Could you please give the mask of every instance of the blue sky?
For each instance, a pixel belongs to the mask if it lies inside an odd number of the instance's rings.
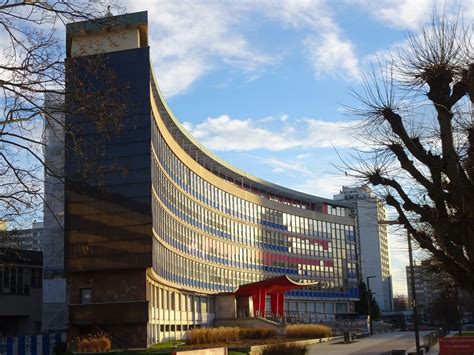
[[[148,10],[151,55],[158,83],[175,115],[196,138],[222,158],[240,168],[275,183],[323,197],[332,197],[342,185],[352,183],[333,166],[341,163],[338,154],[345,158],[355,148],[360,148],[360,143],[350,135],[356,119],[344,112],[343,105],[356,105],[350,89],[361,90],[361,74],[370,70],[370,63],[403,45],[407,31],[417,31],[420,24],[428,24],[434,7],[449,14],[459,13],[472,19],[472,1],[399,0],[383,1],[360,0],[344,1],[285,1],[281,0],[241,1],[182,1],[130,0],[124,2],[128,12]],[[394,293],[406,293],[405,266],[407,262],[406,240],[393,230],[390,235],[391,263],[394,282]]]

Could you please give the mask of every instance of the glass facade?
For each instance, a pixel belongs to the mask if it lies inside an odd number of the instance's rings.
[[[345,204],[301,193],[258,179],[236,169],[214,156],[192,138],[171,114],[157,89],[150,67],[145,12],[106,19],[128,29],[120,36],[130,37],[111,47],[105,46],[109,52],[96,56],[105,59],[104,67],[114,72],[121,87],[127,87],[125,119],[119,133],[105,141],[94,124],[94,118],[66,114],[66,126],[86,143],[83,151],[76,151],[72,137],[66,138],[65,229],[65,255],[70,291],[70,325],[80,332],[88,332],[98,322],[107,323],[105,330],[120,335],[123,324],[135,324],[128,343],[134,345],[182,337],[185,331],[193,327],[212,324],[215,317],[215,298],[217,293],[234,291],[238,286],[286,274],[297,282],[311,282],[311,287],[285,293],[286,315],[306,315],[309,321],[334,318],[336,313],[350,313],[352,301],[358,300],[355,223]],[[79,78],[87,77],[86,63],[93,56],[68,58],[67,65],[79,68],[68,73]],[[109,82],[106,75],[94,73],[91,86],[80,85],[94,95]],[[75,81],[69,76],[66,81],[66,104],[74,106]],[[97,163],[98,169],[85,179],[84,156],[89,163]],[[83,42],[82,32],[73,27],[68,30],[68,39],[78,35]],[[101,29],[86,22],[78,25],[79,29],[97,31]],[[107,29],[108,37],[113,29],[108,22]],[[133,41],[138,48],[128,48]],[[115,317],[120,309],[120,320]]]
[[[68,71],[66,90],[66,100],[69,106],[77,107],[84,102],[75,103],[83,97],[76,94],[75,81],[68,78],[73,75],[80,76],[86,89],[103,95],[111,90],[107,86],[120,85],[128,88],[120,100],[128,104],[125,110],[116,112],[122,114],[123,128],[104,139],[93,118],[67,112],[65,120],[67,126],[65,164],[66,179],[65,183],[66,209],[66,264],[70,273],[76,272],[147,267],[151,265],[151,193],[150,189],[151,181],[150,143],[151,132],[150,113],[150,103],[143,98],[148,97],[150,76],[148,47],[114,53],[68,59],[67,66],[74,68]],[[101,64],[98,70],[90,74],[87,69],[92,57]],[[102,124],[107,124],[115,130],[114,119],[110,118]],[[104,104],[119,104],[112,98]],[[96,87],[96,81],[101,83],[100,89]],[[114,72],[114,79],[107,78]],[[135,63],[131,68],[126,63]]]
[[[286,293],[286,314],[312,314],[314,319],[334,318],[334,314],[350,312],[350,302],[358,299],[356,238],[353,218],[349,216],[349,208],[313,196],[314,201],[288,202],[287,190],[280,196],[276,195],[275,188],[267,194],[260,183],[258,189],[249,189],[253,182],[244,177],[228,179],[217,173],[220,161],[212,161],[212,157],[203,158],[204,151],[186,139],[181,127],[175,123],[155,87],[153,98],[156,109],[152,111],[154,121],[152,125],[152,169],[153,255],[153,269],[159,279],[167,282],[178,295],[188,291],[207,299],[206,295],[222,292],[231,292],[241,285],[285,274],[297,281],[318,282],[315,286]],[[191,326],[180,321],[164,321],[158,317],[151,333],[157,333],[168,324],[175,329]],[[164,307],[163,303],[152,303],[152,309]],[[162,292],[152,287],[150,293]]]

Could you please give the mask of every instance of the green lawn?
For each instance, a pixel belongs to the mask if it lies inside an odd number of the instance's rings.
[[[112,351],[107,353],[107,355],[166,355],[171,355],[179,345],[183,345],[186,343],[180,339],[176,341],[168,341],[154,344],[150,345],[147,349],[141,350],[134,350]]]
[[[474,335],[474,331],[463,331],[462,334],[463,338],[464,336],[469,337],[467,336],[473,337]]]
[[[178,346],[186,344],[185,341],[179,340],[174,340],[170,341],[162,342],[150,345],[147,350],[149,352],[153,352],[154,350],[167,349],[174,348]]]

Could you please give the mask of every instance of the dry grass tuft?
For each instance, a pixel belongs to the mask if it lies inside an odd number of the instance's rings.
[[[99,344],[100,351],[103,352],[107,352],[111,350],[111,341],[109,337],[105,335],[101,335],[97,340]]]
[[[239,341],[239,327],[220,327],[218,328],[197,328],[190,330],[186,333],[188,342],[190,344],[208,344],[224,342]]]
[[[276,345],[271,345],[264,348],[262,352],[262,355],[304,355],[306,352],[306,347],[304,346],[293,344],[274,344]]]
[[[294,324],[292,325],[287,325],[285,333],[288,338],[321,338],[330,337],[332,334],[332,330],[328,327],[323,325],[315,324]]]
[[[241,328],[239,333],[240,339],[267,339],[276,337],[277,333],[276,330],[267,328]]]
[[[112,343],[110,338],[107,334],[101,333],[93,335],[89,335],[85,337],[76,339],[76,348],[77,352],[107,352],[111,350],[111,345]]]

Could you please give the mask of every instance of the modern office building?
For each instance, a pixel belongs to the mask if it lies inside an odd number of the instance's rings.
[[[357,219],[357,227],[359,259],[360,275],[362,279],[365,283],[368,276],[376,276],[370,279],[370,287],[379,306],[382,312],[389,312],[393,310],[393,295],[389,256],[389,251],[387,235],[387,225],[379,222],[386,221],[386,211],[383,204],[373,193],[367,186],[359,187],[345,187],[333,199],[340,201],[346,201],[350,203]]]
[[[66,79],[66,105],[76,105],[77,78],[81,78],[81,91],[99,97],[110,87],[127,87],[127,92],[121,99],[121,104],[125,102],[123,128],[105,141],[92,118],[66,111],[66,127],[74,132],[74,139],[66,134],[65,179],[65,236],[64,257],[68,284],[70,337],[99,330],[111,333],[116,346],[138,347],[166,339],[181,338],[191,327],[212,325],[218,314],[215,301],[219,295],[245,295],[247,302],[260,305],[252,315],[262,317],[273,310],[277,301],[277,315],[291,315],[308,320],[334,319],[337,314],[353,313],[353,304],[358,298],[355,222],[347,202],[324,199],[278,186],[236,169],[215,156],[191,137],[174,116],[161,95],[150,64],[146,12],[105,18],[101,21],[73,23],[67,26],[67,66],[71,69]],[[101,166],[97,173],[87,177],[83,159]],[[272,282],[299,289],[271,294]],[[92,73],[87,71],[89,64],[98,62],[106,64]],[[78,139],[87,147],[79,153],[75,144]],[[254,282],[255,291],[250,287],[238,287]],[[312,286],[301,289],[303,282]]]

